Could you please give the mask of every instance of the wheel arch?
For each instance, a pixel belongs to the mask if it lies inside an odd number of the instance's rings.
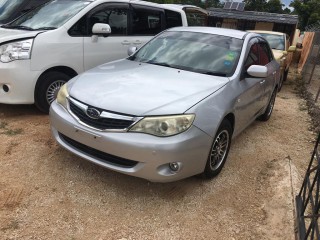
[[[235,124],[235,117],[233,113],[229,113],[223,118],[222,122],[224,120],[228,120],[230,123],[232,127],[232,133],[234,132]]]
[[[36,92],[39,86],[39,83],[42,76],[50,72],[61,72],[66,74],[71,77],[70,78],[74,77],[79,74],[73,69],[69,67],[65,66],[55,66],[50,68],[45,71],[38,77],[35,88],[35,92]]]

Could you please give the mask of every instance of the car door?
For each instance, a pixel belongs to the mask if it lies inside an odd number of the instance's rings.
[[[130,13],[130,29],[128,41],[129,41],[131,45],[138,47],[142,46],[144,44],[151,39],[151,38],[165,29],[165,17],[164,10],[159,8],[155,8],[150,6],[135,4],[131,4]]]
[[[123,3],[106,3],[98,6],[89,12],[81,21],[83,21],[83,26],[87,28],[86,32],[88,33],[83,37],[84,60],[84,69],[87,70],[104,63],[107,62],[123,58],[127,56],[128,42],[128,24],[129,4]],[[109,24],[111,28],[111,33],[108,37],[93,35],[92,32],[92,28],[95,23],[102,23]]]
[[[268,70],[268,74],[263,84],[264,88],[264,95],[262,99],[262,105],[265,106],[269,103],[269,100],[273,91],[275,87],[275,83],[279,73],[277,73],[276,68],[277,65],[273,58],[272,51],[267,43],[263,39],[259,39],[259,49],[260,65],[265,66],[266,66]]]
[[[236,105],[236,109],[235,109],[240,131],[246,127],[261,114],[261,112],[264,106],[264,102],[265,87],[266,79],[262,78],[252,77],[247,73],[247,69],[252,65],[261,65],[260,62],[259,50],[260,48],[258,39],[255,38],[250,41],[248,46],[250,50],[249,51],[243,66],[242,74],[237,87],[240,92]]]

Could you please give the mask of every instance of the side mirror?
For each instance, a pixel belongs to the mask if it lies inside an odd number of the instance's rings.
[[[288,50],[288,52],[295,52],[296,50],[296,46],[290,46]]]
[[[109,24],[97,23],[95,24],[94,24],[92,29],[92,33],[95,35],[106,37],[110,35],[111,33],[111,26],[110,28]]]
[[[259,78],[263,78],[267,77],[267,71],[268,71],[267,67],[258,65],[251,65],[247,70],[247,72],[250,76]]]
[[[130,56],[136,52],[138,48],[135,46],[130,46],[127,51],[128,55]]]

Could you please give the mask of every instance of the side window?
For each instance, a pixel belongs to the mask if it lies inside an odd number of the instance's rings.
[[[106,5],[101,5],[97,7],[91,11],[83,17],[75,24],[70,28],[68,32],[70,36],[75,36],[73,37],[82,36],[92,36],[92,28],[95,23],[102,23],[109,24],[111,28],[111,35],[118,36],[127,35],[128,31],[128,12],[129,6],[126,4],[119,5],[111,4]]]
[[[272,51],[266,42],[261,42],[260,45],[263,49],[264,52],[266,52],[268,58],[268,62],[270,62],[274,59],[273,56]]]
[[[109,24],[111,28],[111,34],[114,35],[127,35],[127,27],[128,9],[124,7],[111,6],[107,6],[103,8],[96,11],[89,15],[88,20],[88,25],[89,35],[92,35],[92,28],[94,24],[98,23],[102,23]]]
[[[268,53],[266,50],[266,47],[265,49],[264,44],[260,43],[259,44],[259,60],[260,60],[258,65],[262,65],[263,66],[267,65],[270,61]]]
[[[208,26],[208,15],[205,13],[196,9],[189,8],[185,8],[184,10],[186,14],[188,25],[189,26]]]
[[[170,28],[180,26],[182,26],[182,18],[180,13],[168,10],[165,10],[166,27],[164,28]]]
[[[259,47],[258,43],[254,43],[251,47],[244,65],[245,70],[246,70],[252,65],[259,65]]]
[[[133,5],[132,12],[132,35],[155,35],[162,31],[162,20],[163,10],[159,10],[154,8],[144,7],[143,6]]]
[[[88,35],[87,30],[87,18],[88,17],[84,16],[75,24],[69,29],[68,34],[73,37],[77,37],[86,36]]]

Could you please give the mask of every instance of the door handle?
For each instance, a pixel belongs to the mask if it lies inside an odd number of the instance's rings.
[[[124,41],[120,43],[123,45],[130,45],[130,42],[126,40],[125,39]]]
[[[142,42],[138,40],[134,41],[136,42],[133,42],[134,45],[138,45],[142,44]]]
[[[274,76],[276,73],[276,71],[274,71],[273,74]]]
[[[265,80],[263,80],[259,82],[261,83],[259,84],[264,84],[265,82]]]

